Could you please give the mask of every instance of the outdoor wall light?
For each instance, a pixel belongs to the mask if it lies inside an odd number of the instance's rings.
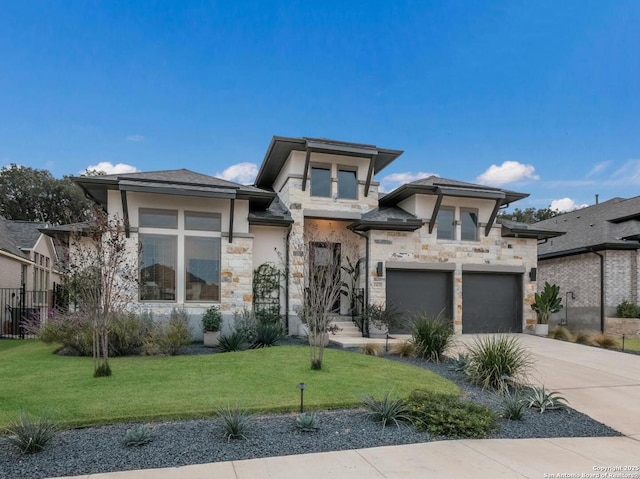
[[[577,299],[576,298],[574,292],[570,291],[567,291],[565,295],[565,306],[566,304],[565,310],[565,314],[564,321],[560,324],[563,326],[567,326],[568,324],[568,318],[569,300],[570,297],[573,300]]]
[[[377,277],[383,277],[383,262],[378,262],[377,264],[376,271]]]
[[[303,413],[304,401],[303,399],[304,391],[307,387],[305,384],[306,383],[299,383],[297,387],[299,390],[300,388],[300,413]]]
[[[531,268],[529,275],[530,280],[532,281],[536,281],[537,279],[537,268]]]

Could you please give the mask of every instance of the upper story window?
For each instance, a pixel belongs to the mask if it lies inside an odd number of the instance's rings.
[[[311,167],[311,196],[322,197],[331,197],[331,170],[327,167]]]
[[[199,212],[193,212],[185,211],[185,230],[208,231],[217,232],[221,231],[221,216],[218,214]]]
[[[157,209],[141,208],[139,211],[139,226],[143,227],[160,228],[177,229],[178,221],[178,212],[175,210],[167,210]]]
[[[455,208],[445,207],[441,207],[438,212],[437,221],[437,239],[455,240]]]
[[[356,170],[347,169],[338,169],[338,198],[345,199],[357,199],[358,195]]]
[[[477,210],[461,208],[460,210],[461,226],[461,239],[471,241],[478,241],[478,212]]]

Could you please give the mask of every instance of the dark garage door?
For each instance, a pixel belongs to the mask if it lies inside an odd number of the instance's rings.
[[[386,292],[387,304],[391,304],[401,313],[409,313],[419,311],[424,311],[435,316],[442,312],[445,317],[452,318],[452,272],[414,270],[400,270],[386,269]],[[408,325],[406,321],[402,321],[397,327],[390,329],[392,333],[408,332]]]
[[[522,276],[517,274],[475,273],[463,273],[462,296],[462,333],[471,333],[522,332]]]

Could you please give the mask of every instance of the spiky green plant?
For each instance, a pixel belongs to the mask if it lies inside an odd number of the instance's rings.
[[[248,411],[237,405],[234,407],[229,406],[218,408],[217,413],[218,417],[222,420],[223,432],[225,438],[229,441],[232,439],[247,439],[246,433],[247,434],[251,424],[251,417]]]
[[[255,333],[255,339],[251,346],[252,349],[258,348],[271,347],[276,345],[284,336],[284,332],[281,325],[278,323],[261,323],[256,326]]]
[[[440,314],[435,317],[427,313],[420,312],[413,315],[411,327],[412,341],[415,346],[417,356],[430,361],[439,362],[445,353],[453,343],[454,339],[454,331],[452,321],[444,317]]]
[[[526,397],[528,407],[532,408],[539,409],[540,413],[543,413],[548,410],[566,409],[568,402],[564,397],[560,396],[558,392],[549,391],[543,386],[537,387],[531,387]]]
[[[316,414],[312,412],[306,412],[299,414],[296,418],[296,427],[304,432],[315,432],[319,428],[318,424],[319,422]]]
[[[503,393],[500,399],[500,410],[502,417],[511,420],[522,420],[525,411],[528,405],[527,401],[519,390],[512,391],[508,388],[506,388]]]
[[[53,438],[58,430],[58,425],[51,420],[41,417],[33,417],[28,413],[24,411],[18,418],[11,421],[5,430],[7,442],[19,449],[22,454],[33,453],[41,451]]]
[[[464,353],[460,353],[457,358],[453,359],[452,363],[449,367],[450,370],[458,372],[466,372],[469,365],[469,355]]]
[[[240,351],[245,348],[246,344],[246,339],[244,335],[239,331],[235,331],[228,334],[222,334],[219,339],[218,347],[219,351],[224,352]]]
[[[126,431],[125,436],[125,444],[130,447],[136,446],[140,446],[148,443],[152,440],[153,436],[153,432],[151,428],[144,424],[140,424],[134,426]]]
[[[534,298],[534,303],[530,306],[538,314],[538,320],[540,324],[547,324],[552,313],[560,311],[563,307],[561,303],[562,299],[560,295],[560,286],[546,282],[541,293],[535,293]]]
[[[509,384],[516,383],[523,383],[525,378],[532,363],[531,356],[514,336],[496,335],[498,336],[480,336],[475,338],[472,344],[468,346],[469,363],[466,371],[471,381],[487,389],[502,390]]]
[[[393,398],[390,393],[386,393],[380,400],[376,399],[370,395],[365,396],[362,401],[364,406],[367,410],[367,415],[377,422],[381,423],[384,429],[388,423],[392,423],[399,427],[401,421],[411,421],[408,409],[403,399]]]

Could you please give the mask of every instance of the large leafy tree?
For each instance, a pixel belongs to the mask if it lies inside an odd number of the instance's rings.
[[[17,220],[42,221],[55,224],[75,223],[86,219],[92,203],[86,199],[81,189],[66,176],[60,179],[55,178],[48,170],[12,165],[0,169],[0,214],[8,219]]]
[[[561,212],[550,207],[539,209],[532,207],[530,207],[523,210],[516,208],[512,212],[508,213],[502,212],[499,217],[523,223],[531,224],[558,216]]]

